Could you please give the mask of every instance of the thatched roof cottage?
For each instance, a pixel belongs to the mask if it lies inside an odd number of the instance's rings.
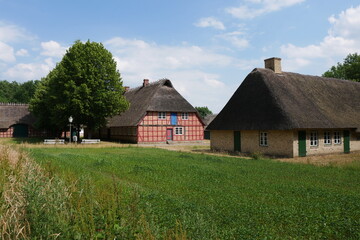
[[[265,59],[265,68],[256,68],[248,75],[219,114],[207,128],[211,133],[211,149],[245,152],[257,152],[272,155],[278,155],[291,157],[340,152],[346,152],[360,150],[360,83],[344,80],[299,74],[281,71],[281,59],[276,58]]]
[[[31,137],[38,136],[39,132],[34,129],[33,126],[35,122],[34,116],[29,112],[29,108],[28,104],[12,103],[0,103],[0,137]]]
[[[110,119],[106,129],[102,129],[99,137],[123,141],[141,143],[151,143],[173,141],[173,142],[194,141],[203,140],[203,136],[204,124],[195,108],[184,98],[179,94],[173,86],[170,80],[164,79],[151,83],[145,78],[141,86],[131,89],[126,88],[125,97],[130,103],[129,109],[123,113]]]

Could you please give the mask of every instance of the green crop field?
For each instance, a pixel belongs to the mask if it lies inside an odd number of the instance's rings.
[[[47,238],[52,235],[62,239],[219,239],[360,239],[360,166],[356,163],[340,167],[320,167],[302,164],[281,163],[274,160],[260,160],[225,157],[169,151],[160,149],[131,147],[119,148],[27,148],[28,155],[41,166],[41,173],[26,174],[25,195],[28,203],[26,209],[31,238]]]

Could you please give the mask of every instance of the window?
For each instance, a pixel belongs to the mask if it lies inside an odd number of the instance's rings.
[[[330,145],[331,143],[331,133],[327,131],[325,131],[324,134],[324,144],[326,145]]]
[[[318,139],[317,132],[311,132],[310,135],[310,146],[318,146]]]
[[[260,132],[260,146],[268,146],[267,132]]]
[[[336,131],[335,133],[334,131],[334,144],[341,144],[341,137],[340,132]]]
[[[181,119],[184,120],[188,120],[189,115],[187,114],[189,113],[181,113]]]
[[[183,135],[183,127],[175,127],[175,135]]]
[[[166,112],[159,112],[158,115],[158,119],[166,119]]]

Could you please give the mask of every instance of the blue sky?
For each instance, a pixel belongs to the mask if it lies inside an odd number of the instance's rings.
[[[263,60],[270,57],[281,57],[283,71],[295,72],[312,75],[320,75],[338,62],[340,62],[350,53],[360,52],[360,2],[353,0],[332,1],[326,0],[198,0],[167,1],[163,0],[111,0],[94,1],[72,0],[53,1],[45,0],[0,0],[0,79],[20,82],[43,78],[60,61],[67,48],[73,44],[75,40],[102,42],[107,49],[111,51],[118,65],[125,86],[136,87],[142,83],[142,79],[147,78],[153,81],[164,78],[170,79],[178,91],[194,106],[207,106],[215,112],[220,111],[249,72],[256,67],[263,67]]]

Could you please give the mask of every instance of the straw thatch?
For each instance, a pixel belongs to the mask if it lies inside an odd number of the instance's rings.
[[[4,103],[0,103],[0,128],[2,129],[6,129],[15,124],[26,124],[31,126],[34,124],[35,120],[34,116],[29,112],[29,108],[28,104],[22,104]]]
[[[207,130],[265,130],[310,129],[322,129],[337,128],[360,129],[360,83],[350,81],[291,73],[287,72],[275,73],[272,70],[256,68],[250,73],[236,91],[223,109],[207,128]]]
[[[205,123],[205,128],[215,119],[218,114],[209,114],[203,119],[204,125]]]
[[[198,113],[189,102],[185,99],[174,89],[172,84],[170,80],[166,79],[163,79],[158,81],[151,83],[146,86],[137,87],[129,90],[124,94],[126,98],[130,103],[130,106],[128,110],[121,114],[109,119],[108,127],[131,126],[137,126],[147,112],[193,112]]]

